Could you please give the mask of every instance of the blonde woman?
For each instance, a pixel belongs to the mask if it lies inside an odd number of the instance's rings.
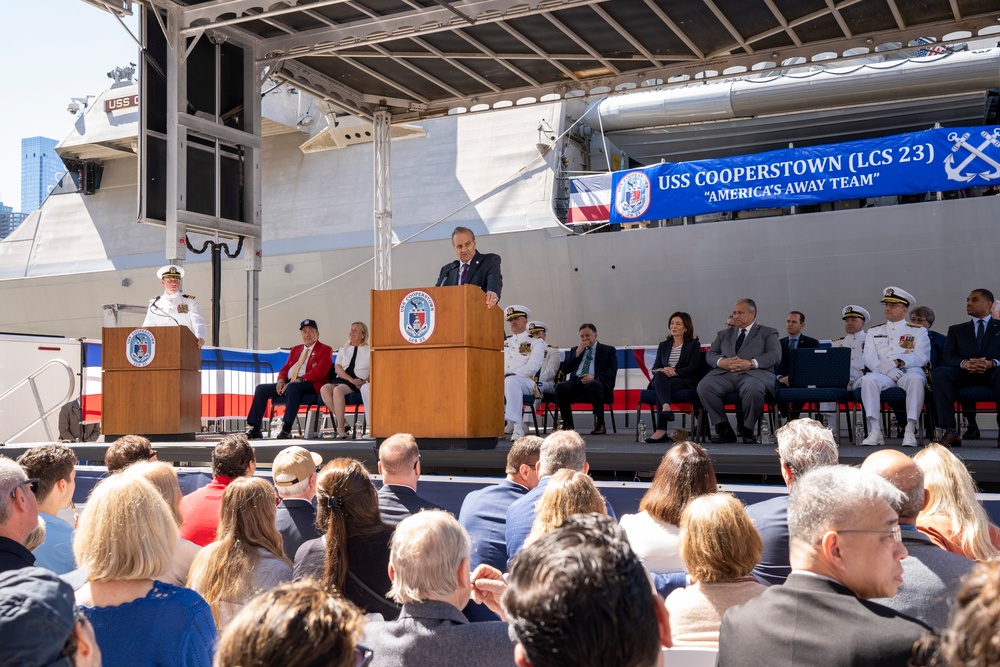
[[[927,504],[917,517],[917,528],[930,536],[931,540],[946,550],[977,561],[996,559],[1000,553],[1000,530],[989,522],[986,512],[975,496],[977,488],[964,463],[948,449],[933,442],[923,450],[914,455],[914,460],[923,472],[928,499]]]
[[[681,556],[694,583],[690,587],[677,589],[666,598],[674,646],[694,646],[718,649],[719,631],[724,613],[732,606],[745,603],[767,589],[750,574],[761,557],[762,541],[740,500],[726,493],[715,493],[691,499],[681,514],[679,544]]]
[[[524,546],[528,546],[545,534],[558,527],[571,515],[594,513],[607,515],[607,509],[603,498],[590,477],[582,472],[566,469],[562,469],[553,475],[536,507],[536,515],[531,531],[525,541]]]
[[[93,626],[105,667],[127,666],[138,667],[162,665],[166,655],[171,665],[206,666],[211,665],[217,631],[208,604],[194,591],[156,580],[157,575],[169,569],[179,532],[167,502],[147,480],[114,475],[99,483],[91,493],[74,538],[74,554],[79,565],[88,574],[88,581],[76,592],[76,601]]]
[[[335,417],[337,429],[335,438],[341,439],[346,437],[345,409],[347,396],[356,393],[360,393],[369,378],[370,370],[370,350],[368,342],[368,326],[360,321],[351,324],[348,343],[338,351],[335,363],[330,375],[330,382],[321,388],[321,395],[324,403]]]
[[[270,483],[263,479],[254,477],[242,477],[233,481],[224,492],[217,535],[214,541],[202,549],[192,565],[188,584],[202,595],[210,605],[218,627],[222,629],[247,601],[254,596],[292,578],[292,566],[283,553],[283,541],[275,525],[275,512],[278,496]]]
[[[129,466],[120,473],[128,478],[141,478],[151,483],[165,499],[171,512],[172,517],[179,529],[183,522],[180,505],[183,496],[176,472],[172,466],[164,462],[154,461],[140,461]],[[201,547],[193,542],[179,537],[173,553],[171,566],[157,578],[168,583],[183,586],[187,580],[191,566]]]

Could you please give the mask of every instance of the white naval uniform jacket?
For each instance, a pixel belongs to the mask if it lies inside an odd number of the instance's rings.
[[[530,378],[534,377],[541,368],[545,353],[546,346],[543,340],[531,337],[529,333],[527,331],[507,337],[504,346],[504,375],[512,373],[521,377]]]
[[[865,339],[864,352],[865,365],[874,372],[886,375],[897,367],[895,361],[900,358],[904,363],[904,371],[909,372],[918,371],[922,373],[922,368],[930,361],[930,343],[927,331],[924,327],[903,321],[882,323],[869,328]]]
[[[198,339],[207,340],[207,324],[201,312],[196,298],[179,292],[172,295],[165,293],[151,299],[147,310],[147,314],[142,326],[187,326]]]
[[[851,349],[850,373],[850,380],[848,388],[853,389],[860,378],[863,370],[865,366],[863,352],[866,335],[864,331],[852,334],[848,334],[842,337],[831,340],[831,347],[838,348],[847,348]]]

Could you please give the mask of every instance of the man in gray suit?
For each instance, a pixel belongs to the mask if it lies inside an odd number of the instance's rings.
[[[928,536],[917,529],[915,522],[918,514],[928,501],[929,495],[925,489],[923,473],[912,459],[900,451],[887,449],[876,452],[866,458],[861,467],[878,475],[902,491],[904,498],[896,507],[903,540],[909,555],[903,559],[903,582],[896,596],[889,598],[879,598],[874,601],[923,621],[939,633],[948,626],[949,602],[956,596],[961,579],[976,565],[973,561],[938,547]]]
[[[773,393],[776,385],[775,368],[781,361],[781,349],[777,330],[756,323],[757,306],[752,299],[745,298],[736,302],[733,312],[734,327],[719,332],[706,357],[711,370],[700,382],[697,389],[699,398],[718,434],[710,440],[714,443],[735,443],[737,437],[729,423],[724,410],[724,396],[732,392],[738,392],[741,399],[744,419],[738,427],[744,443],[755,443],[755,426],[762,412],[767,393]]]
[[[451,514],[440,510],[426,510],[405,519],[397,525],[392,541],[389,565],[389,575],[392,585],[389,595],[402,604],[402,611],[396,621],[368,623],[363,644],[373,649],[372,667],[512,667],[514,663],[514,646],[508,635],[507,624],[501,621],[470,623],[460,610],[469,602],[473,587],[470,563],[471,543],[467,533]]]

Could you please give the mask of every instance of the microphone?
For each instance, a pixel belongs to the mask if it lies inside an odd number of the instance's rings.
[[[172,316],[166,311],[161,308],[157,305],[162,295],[158,295],[154,300],[149,307],[150,309],[154,309],[163,315],[167,317],[173,321],[177,326],[181,326],[179,322]]]

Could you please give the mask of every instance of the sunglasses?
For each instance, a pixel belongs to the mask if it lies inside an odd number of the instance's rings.
[[[32,478],[23,481],[18,484],[10,493],[11,499],[16,498],[16,494],[17,488],[20,488],[21,486],[28,485],[33,495],[37,495],[39,488],[40,480],[37,478]]]
[[[357,645],[355,650],[356,662],[356,667],[367,667],[371,662],[373,658],[373,650],[361,645]]]

